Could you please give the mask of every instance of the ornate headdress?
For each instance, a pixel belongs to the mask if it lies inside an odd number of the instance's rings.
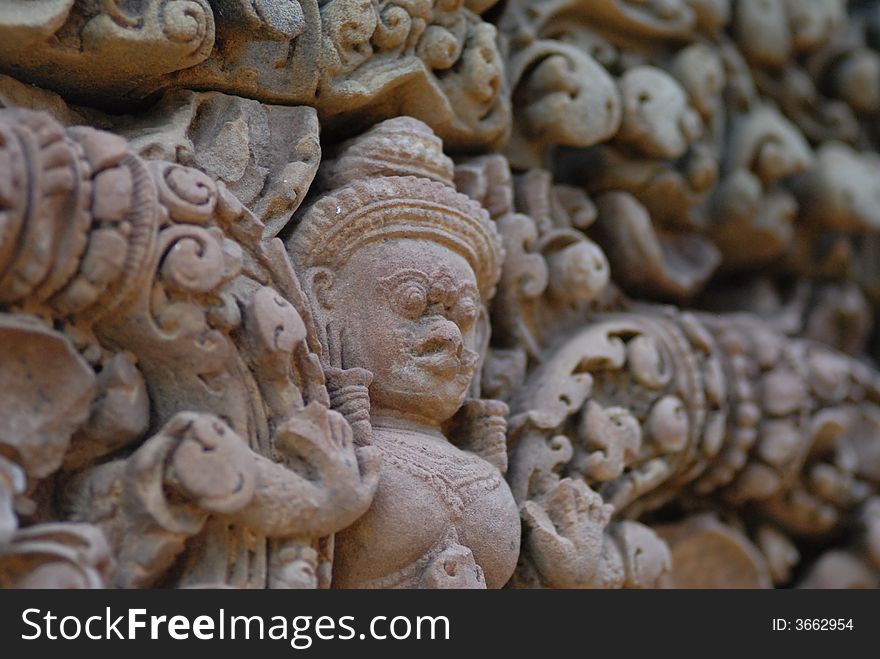
[[[323,163],[320,176],[323,186],[330,189],[303,212],[287,245],[296,268],[343,265],[356,250],[369,243],[394,238],[427,239],[443,245],[465,258],[473,269],[482,297],[489,298],[500,275],[503,253],[497,230],[485,210],[476,202],[455,190],[453,162],[442,152],[442,143],[424,123],[407,116],[382,122],[360,136],[340,145],[337,157]]]

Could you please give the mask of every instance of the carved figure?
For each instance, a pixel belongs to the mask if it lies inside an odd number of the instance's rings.
[[[487,306],[500,272],[503,251],[494,226],[484,209],[454,189],[452,161],[443,154],[441,143],[423,123],[404,118],[386,121],[344,146],[323,167],[324,192],[301,215],[287,246],[312,303],[334,406],[362,424],[384,460],[379,485],[370,510],[337,538],[334,580],[338,587],[500,587],[508,581],[518,558],[520,527],[517,508],[503,475],[506,470],[505,404],[473,397],[475,379],[488,336]]]

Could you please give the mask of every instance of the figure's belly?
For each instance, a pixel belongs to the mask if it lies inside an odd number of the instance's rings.
[[[368,512],[353,525],[338,535],[334,563],[334,584],[338,587],[418,587],[425,565],[451,547],[462,545],[471,551],[476,564],[482,568],[488,588],[503,586],[514,570],[519,552],[520,524],[517,508],[506,482],[492,465],[449,444],[441,444],[421,437],[394,433],[382,433],[373,439],[384,457],[377,493]]]

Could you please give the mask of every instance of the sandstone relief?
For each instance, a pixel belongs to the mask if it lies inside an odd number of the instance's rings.
[[[875,316],[880,308],[880,2],[853,0],[12,0],[0,6],[0,587],[473,588],[877,587],[880,583],[880,376]]]

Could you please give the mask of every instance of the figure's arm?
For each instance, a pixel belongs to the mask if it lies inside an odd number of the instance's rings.
[[[231,515],[231,519],[270,537],[293,535],[310,537],[327,535],[346,527],[365,512],[369,505],[378,482],[379,464],[379,451],[373,446],[354,447],[352,428],[339,413],[312,402],[299,414],[281,425],[276,431],[276,450],[299,470],[254,454],[255,486],[253,498],[243,507]]]
[[[130,457],[91,467],[74,477],[65,488],[64,505],[71,519],[93,523],[101,528],[110,543],[115,560],[111,584],[120,587],[149,587],[158,581],[184,549],[186,540],[200,532],[210,513],[229,513],[246,504],[253,497],[256,474],[251,452],[240,437],[218,418],[208,414],[188,412],[175,415],[158,433],[148,439]]]
[[[126,587],[153,585],[184,550],[186,540],[200,532],[210,514],[220,515],[265,536],[314,536],[332,533],[353,522],[368,506],[378,478],[377,457],[374,447],[353,448],[350,428],[338,414],[313,403],[278,429],[277,448],[284,457],[299,461],[299,471],[254,453],[232,429],[214,415],[190,412],[178,414],[128,458],[93,467],[74,479],[67,489],[67,504],[72,518],[101,525],[114,548],[117,564],[114,583]]]

